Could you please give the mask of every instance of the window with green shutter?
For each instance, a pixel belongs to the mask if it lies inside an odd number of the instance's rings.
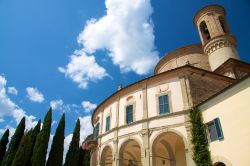
[[[133,105],[128,105],[126,108],[126,123],[128,124],[133,122]]]
[[[97,123],[94,129],[94,140],[96,140],[99,134],[99,125],[100,127],[99,123]]]
[[[106,126],[105,130],[106,132],[110,130],[110,116],[109,116],[107,117],[106,118]]]
[[[170,112],[169,107],[169,102],[168,95],[162,95],[164,96],[159,96],[158,100],[159,98],[159,113],[160,115],[169,113]]]
[[[224,138],[221,126],[220,120],[221,119],[217,118],[207,124],[208,128],[209,136],[211,142],[218,140],[222,140]]]

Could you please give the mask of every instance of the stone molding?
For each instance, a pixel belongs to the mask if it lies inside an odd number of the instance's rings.
[[[209,55],[215,51],[221,48],[226,47],[236,47],[236,41],[234,37],[230,35],[224,35],[226,36],[222,36],[216,37],[212,39],[205,44],[203,48],[206,55]]]
[[[178,111],[180,112],[175,112],[167,114],[160,115],[144,119],[133,122],[132,123],[123,125],[118,127],[113,128],[107,132],[104,133],[99,135],[98,138],[98,139],[103,137],[104,136],[109,134],[117,130],[125,128],[129,126],[132,126],[138,124],[142,124],[144,122],[148,122],[152,120],[165,118],[168,117],[173,117],[181,115],[185,115],[189,113],[190,111],[190,109],[186,109],[188,110]]]

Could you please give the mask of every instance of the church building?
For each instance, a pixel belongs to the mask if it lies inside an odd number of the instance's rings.
[[[249,166],[250,164],[250,92],[250,64],[241,61],[238,53],[236,40],[232,34],[225,18],[226,13],[224,7],[217,5],[210,5],[203,8],[196,13],[193,21],[200,35],[201,43],[185,46],[177,49],[169,53],[162,58],[155,67],[153,76],[141,80],[125,87],[121,87],[114,93],[103,101],[92,114],[92,124],[94,128],[93,135],[88,138],[84,145],[85,148],[91,150],[91,166],[194,166],[191,129],[192,125],[190,121],[190,111],[196,109],[200,111],[207,129],[207,139],[212,160],[214,166]]]

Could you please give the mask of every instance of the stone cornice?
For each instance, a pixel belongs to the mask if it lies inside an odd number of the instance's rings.
[[[152,117],[146,119],[142,119],[129,124],[124,125],[117,127],[113,128],[109,131],[105,133],[99,135],[98,138],[98,139],[101,138],[102,138],[102,137],[114,132],[115,130],[119,130],[124,128],[133,126],[139,124],[143,123],[144,122],[148,122],[152,120],[165,118],[168,117],[174,117],[183,115],[187,115],[190,111],[190,109],[186,109],[188,110],[185,110],[177,112],[171,113],[164,115],[160,115]],[[144,133],[139,133],[142,134]]]
[[[205,44],[203,48],[206,55],[209,55],[218,49],[225,47],[236,47],[236,42],[235,38],[231,35],[225,35],[223,36],[219,36],[212,39],[208,42]]]

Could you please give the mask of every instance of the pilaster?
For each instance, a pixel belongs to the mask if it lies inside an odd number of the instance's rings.
[[[141,147],[141,161],[143,166],[150,166],[150,154],[149,137],[149,132],[148,121],[146,121],[142,123],[142,130],[140,134],[142,138],[143,147]],[[147,90],[147,84],[143,84],[142,87],[142,91],[143,109],[143,119],[148,119],[148,113]]]
[[[119,120],[119,111],[120,97],[118,97],[116,107],[116,117],[115,128],[116,128],[114,132],[113,147],[114,147],[113,152],[113,166],[118,166],[119,164],[119,156],[118,141],[118,136]]]
[[[191,132],[192,124],[191,125],[189,114],[191,113],[189,113],[185,115],[185,126],[187,134],[187,146],[189,147],[186,147],[186,156],[187,166],[191,166],[195,165],[194,160],[193,162],[193,157],[192,142],[191,140],[192,138]]]

